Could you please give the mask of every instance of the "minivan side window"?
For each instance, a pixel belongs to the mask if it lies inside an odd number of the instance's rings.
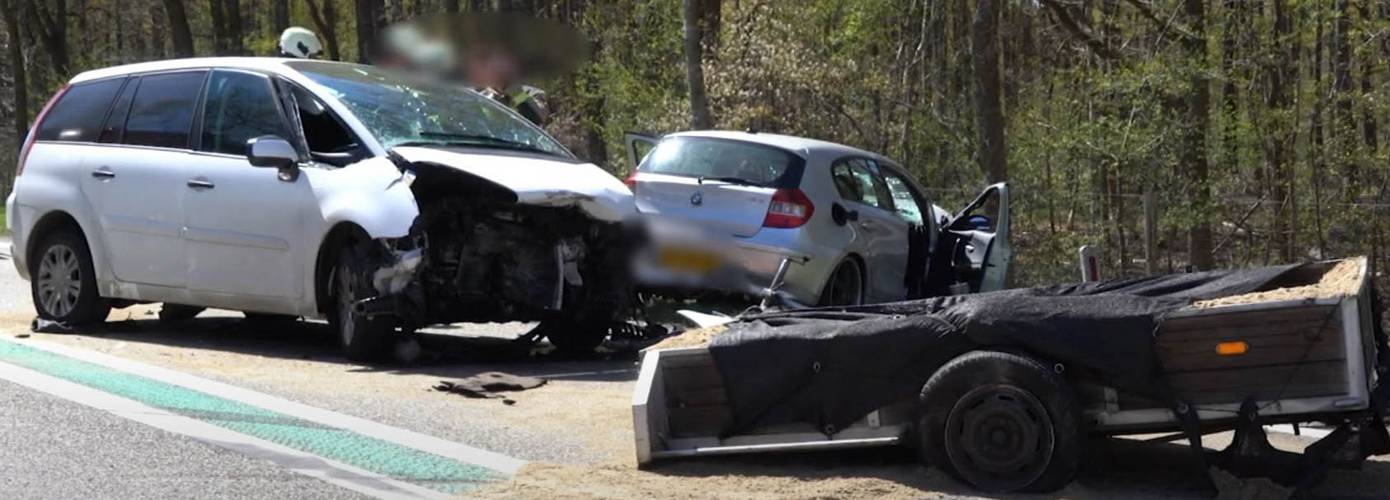
[[[231,71],[214,71],[208,81],[207,90],[203,111],[200,150],[244,156],[247,152],[247,140],[270,134],[287,139],[284,117],[278,107],[268,78],[260,75]]]
[[[127,144],[174,148],[187,148],[189,133],[195,108],[205,75],[204,71],[147,75],[143,77],[135,94],[126,124],[122,143]]]
[[[116,100],[101,131],[98,141],[104,143],[113,143],[120,142],[133,97],[139,82],[139,78],[130,78]]]
[[[122,77],[91,82],[80,83],[70,87],[47,114],[36,136],[37,140],[83,142],[95,142],[113,100],[125,81]]]

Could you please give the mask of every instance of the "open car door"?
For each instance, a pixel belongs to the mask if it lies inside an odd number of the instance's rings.
[[[635,172],[638,166],[648,153],[652,151],[660,140],[660,137],[648,134],[633,132],[625,132],[624,137],[630,172]]]
[[[970,203],[943,224],[937,250],[944,253],[942,257],[949,256],[949,265],[953,270],[956,284],[952,286],[952,293],[997,291],[1005,288],[1012,252],[1010,241],[1009,186],[1005,183],[998,183],[989,186]],[[944,264],[945,259],[936,261]],[[963,289],[962,285],[968,286],[968,290]]]

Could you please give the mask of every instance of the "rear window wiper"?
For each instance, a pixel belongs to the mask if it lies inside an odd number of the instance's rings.
[[[696,181],[700,184],[704,184],[705,181],[714,181],[746,186],[759,187],[766,187],[764,184],[737,177],[698,176]]]

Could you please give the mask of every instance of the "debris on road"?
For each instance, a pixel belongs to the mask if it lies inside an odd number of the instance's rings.
[[[437,391],[459,394],[469,398],[482,399],[506,399],[501,395],[496,393],[522,391],[536,388],[546,384],[547,380],[539,378],[515,375],[499,372],[486,372],[455,381],[442,381],[433,388]]]
[[[32,322],[30,328],[32,332],[41,333],[73,333],[73,328],[67,324],[57,321],[36,317]]]

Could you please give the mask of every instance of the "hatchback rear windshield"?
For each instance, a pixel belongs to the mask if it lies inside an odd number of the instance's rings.
[[[759,186],[784,188],[796,187],[800,181],[803,159],[789,152],[775,147],[733,140],[697,137],[673,137],[662,141],[642,162],[639,171],[644,172],[698,178]]]

